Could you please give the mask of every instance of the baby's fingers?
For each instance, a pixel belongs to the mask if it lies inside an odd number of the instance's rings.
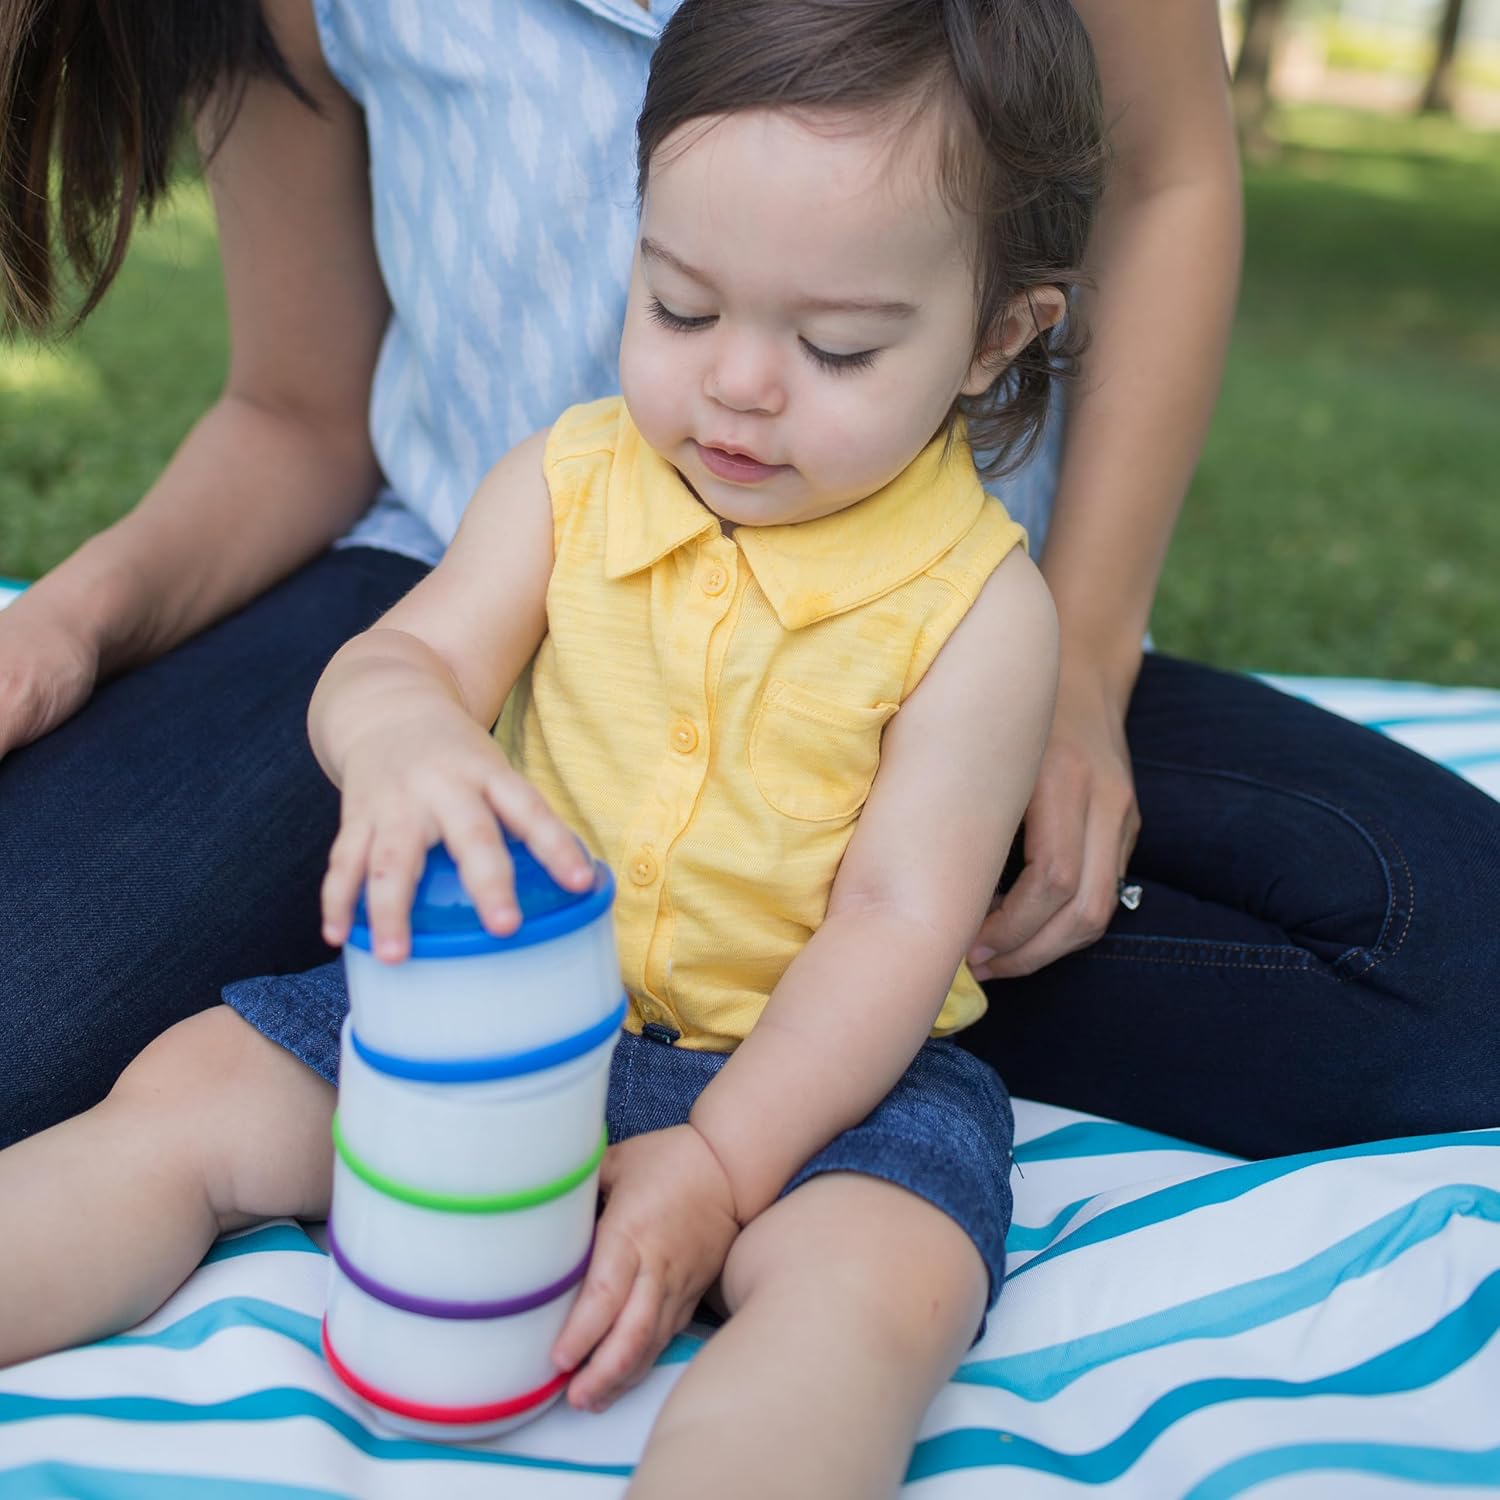
[[[626,1301],[635,1282],[640,1260],[629,1241],[614,1238],[607,1233],[596,1240],[594,1254],[581,1291],[553,1347],[551,1360],[559,1371],[570,1371],[578,1367],[606,1334]]]
[[[638,1275],[623,1308],[600,1343],[569,1385],[568,1401],[579,1410],[601,1411],[641,1377],[665,1342],[658,1334],[663,1325],[661,1289],[653,1276]]]
[[[462,800],[456,799],[442,810],[439,819],[443,841],[457,866],[462,883],[485,927],[500,937],[515,931],[521,915],[515,898],[513,868],[493,812],[485,801],[472,795]]]
[[[592,882],[594,872],[588,857],[575,834],[554,812],[539,792],[520,776],[513,773],[497,773],[486,782],[485,792],[494,810],[511,833],[524,842],[539,862],[558,883],[569,889],[582,890]]]
[[[322,937],[331,946],[340,947],[349,937],[354,907],[367,867],[371,830],[365,823],[355,822],[342,825],[331,849],[326,873],[321,887]]]
[[[377,827],[371,839],[366,886],[366,899],[373,951],[378,959],[390,963],[403,961],[409,953],[411,903],[430,845],[415,825],[402,822]]]

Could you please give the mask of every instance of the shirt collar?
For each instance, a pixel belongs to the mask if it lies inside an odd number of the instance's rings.
[[[733,538],[784,628],[792,630],[866,604],[920,575],[972,528],[987,500],[962,433],[937,436],[900,475],[876,493],[846,510],[797,524],[735,528]],[[616,580],[650,566],[696,538],[719,531],[719,520],[696,498],[676,470],[642,440],[622,403],[619,432],[607,496],[605,572]]]

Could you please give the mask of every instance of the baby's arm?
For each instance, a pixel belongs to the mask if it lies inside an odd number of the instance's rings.
[[[1004,561],[884,734],[879,772],[839,870],[824,922],[787,970],[757,1025],[696,1102],[689,1125],[627,1140],[607,1156],[610,1193],[588,1282],[553,1352],[559,1368],[571,1368],[594,1350],[568,1390],[574,1405],[599,1409],[635,1382],[717,1275],[737,1229],[769,1206],[798,1169],[840,1132],[859,1123],[894,1086],[931,1030],[976,923],[986,908],[1028,798],[1047,733],[1056,679],[1056,621],[1037,568],[1018,551]]]
[[[879,771],[835,880],[825,920],[786,972],[755,1028],[697,1102],[690,1118],[726,1171],[741,1224],[767,1208],[801,1165],[842,1131],[859,1123],[899,1080],[931,1030],[978,919],[983,917],[1029,797],[1050,723],[1057,669],[1057,627],[1050,598],[1035,566],[1017,550],[1002,563],[884,734]]]
[[[551,504],[541,462],[547,434],[541,432],[512,450],[483,480],[442,563],[373,627],[344,646],[325,669],[309,707],[309,733],[318,761],[343,794],[341,828],[333,847],[323,891],[324,938],[333,945],[346,940],[359,887],[368,879],[368,908],[376,954],[393,962],[407,954],[410,900],[428,848],[440,840],[446,844],[485,926],[501,935],[517,925],[510,870],[495,818],[526,843],[555,878],[576,890],[592,879],[592,868],[574,836],[509,764],[489,733],[508,693],[546,633],[545,596],[553,558]]]

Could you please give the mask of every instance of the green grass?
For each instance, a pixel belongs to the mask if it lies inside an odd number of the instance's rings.
[[[1161,646],[1225,665],[1500,684],[1500,283],[1493,272],[1500,231],[1500,139],[1437,120],[1394,120],[1327,109],[1283,114],[1281,158],[1247,171],[1248,261],[1221,405],[1170,558],[1153,625]]]
[[[1247,171],[1249,226],[1244,292],[1221,404],[1169,561],[1153,627],[1163,648],[1228,665],[1281,671],[1360,674],[1500,685],[1500,286],[1492,268],[1500,233],[1500,139],[1437,120],[1398,120],[1331,110],[1298,110],[1281,116],[1282,155]],[[162,220],[139,235],[119,284],[90,324],[62,349],[0,348],[0,574],[33,576],[133,502],[218,387],[225,362],[222,309],[210,213],[200,188],[186,187]]]
[[[223,303],[212,214],[205,190],[194,183],[180,191],[166,210],[136,234],[128,260],[105,302],[77,336],[58,344],[0,346],[0,574],[33,577],[134,504],[194,421],[214,398],[222,381],[226,356]]]

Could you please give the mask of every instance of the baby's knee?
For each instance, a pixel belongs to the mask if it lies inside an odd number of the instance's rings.
[[[182,1020],[158,1037],[129,1065],[102,1106],[126,1128],[147,1134],[155,1141],[161,1166],[196,1178],[223,1230],[264,1218],[288,1215],[319,1217],[326,1213],[331,1167],[330,1126],[334,1089],[224,1005]]]
[[[920,1363],[961,1357],[981,1323],[988,1297],[989,1275],[975,1242],[953,1219],[922,1197],[882,1180],[846,1172],[813,1178],[748,1226],[733,1246],[721,1282],[725,1304],[732,1312],[753,1299],[804,1300],[811,1315],[836,1319],[850,1337],[881,1358]]]

